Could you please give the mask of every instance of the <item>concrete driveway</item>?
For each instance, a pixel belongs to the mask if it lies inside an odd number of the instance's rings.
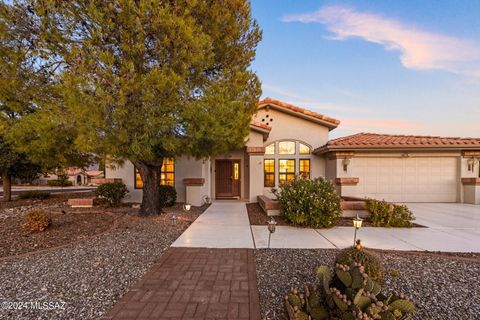
[[[367,247],[391,250],[405,250],[457,252],[480,252],[480,206],[457,204],[447,204],[431,203],[427,204],[409,203],[408,205],[415,214],[417,223],[426,226],[426,228],[389,228],[367,227],[361,228],[358,232],[358,236]],[[239,202],[218,202],[213,203],[171,246],[176,247],[236,248],[266,248],[268,244],[268,233],[267,226],[250,226],[245,203]],[[287,226],[277,226],[277,230],[271,237],[271,248],[343,248],[353,245],[354,227],[336,227],[329,229],[320,229],[298,228]]]
[[[421,225],[432,228],[448,228],[446,229],[456,228],[475,229],[480,230],[480,205],[463,204],[455,203],[409,203],[405,204],[412,210],[416,218],[415,222]]]

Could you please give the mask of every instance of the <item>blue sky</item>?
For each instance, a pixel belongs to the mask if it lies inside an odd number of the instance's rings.
[[[342,122],[339,128],[331,132],[333,137],[359,132],[367,132],[480,137],[480,1],[329,1],[297,0],[252,0],[253,14],[263,31],[263,39],[259,46],[253,67],[262,81],[263,97],[270,97],[295,104],[338,119]]]

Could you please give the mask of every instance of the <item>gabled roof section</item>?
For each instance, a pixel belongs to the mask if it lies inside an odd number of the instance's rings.
[[[250,128],[253,132],[254,131],[261,133],[263,135],[263,139],[264,141],[267,139],[272,128],[272,127],[269,126],[263,123],[262,123],[252,120],[250,123]]]
[[[338,138],[331,140],[325,145],[315,150],[315,153],[322,153],[337,150],[374,149],[396,149],[400,148],[437,149],[455,148],[460,149],[480,149],[480,138],[469,138],[451,137],[429,136],[407,135],[396,135],[367,133],[360,133],[352,135]]]
[[[321,124],[329,128],[329,130],[335,129],[340,123],[340,121],[312,111],[294,105],[274,99],[268,98],[268,97],[258,102],[258,109],[270,107],[273,109],[277,110]]]
[[[269,126],[260,122],[254,121],[252,120],[250,124],[250,127],[254,130],[256,129],[262,132],[266,131],[269,132],[271,131],[272,127]]]

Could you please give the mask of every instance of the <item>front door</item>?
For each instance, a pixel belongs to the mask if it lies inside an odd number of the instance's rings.
[[[240,197],[240,160],[221,159],[223,160],[216,160],[215,164],[216,190],[216,198],[223,198]]]

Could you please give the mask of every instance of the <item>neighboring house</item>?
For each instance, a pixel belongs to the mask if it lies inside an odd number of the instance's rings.
[[[99,170],[84,170],[80,168],[73,167],[65,169],[65,173],[68,177],[68,180],[71,181],[73,186],[86,185],[90,184],[93,179],[97,179],[104,178],[104,172]],[[40,185],[47,185],[49,180],[57,180],[58,176],[53,173],[49,174],[45,174],[34,182]]]
[[[241,199],[255,203],[259,195],[273,197],[271,190],[299,175],[309,178],[322,176],[334,182],[340,195],[346,197],[368,197],[400,202],[464,202],[480,204],[480,180],[479,176],[480,138],[450,138],[370,134],[362,133],[329,141],[329,132],[337,127],[341,121],[283,102],[267,98],[259,102],[257,113],[253,117],[244,148],[207,159],[197,160],[184,157],[173,160],[167,160],[163,166],[160,183],[174,186],[178,194],[177,201],[186,201],[196,205],[202,204],[206,197],[221,199]],[[140,175],[131,162],[126,161],[123,166],[114,168],[106,166],[106,179],[122,179],[129,189],[126,201],[140,202],[142,195],[142,183]]]
[[[88,176],[84,170],[80,168],[73,167],[71,168],[67,168],[64,173],[68,176],[68,180],[71,181],[73,186],[86,185],[88,182]]]

